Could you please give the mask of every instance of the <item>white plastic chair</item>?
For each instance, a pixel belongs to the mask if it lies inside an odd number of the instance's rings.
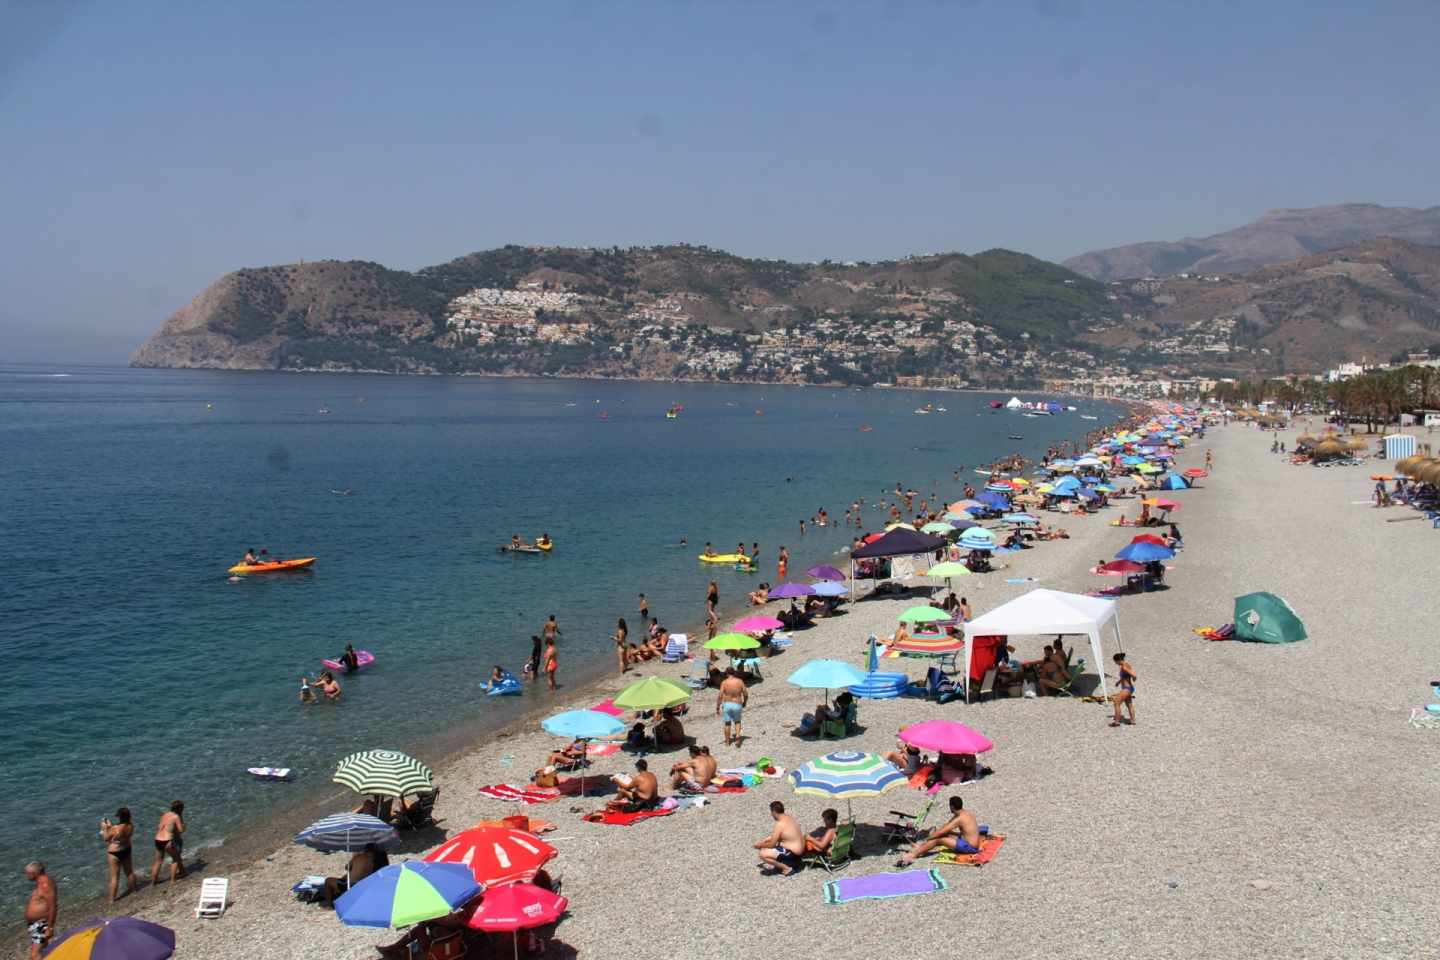
[[[228,878],[211,877],[203,879],[195,914],[196,918],[203,918],[214,919],[222,916],[228,904]]]

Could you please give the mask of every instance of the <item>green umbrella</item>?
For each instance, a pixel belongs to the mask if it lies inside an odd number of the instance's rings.
[[[952,619],[951,615],[943,610],[927,605],[920,605],[905,610],[898,618],[901,622],[924,623],[943,621]]]
[[[743,650],[758,649],[760,645],[759,640],[749,635],[732,632],[718,635],[704,644],[704,648],[723,651],[730,650]]]
[[[614,706],[632,710],[656,710],[676,706],[691,699],[691,692],[672,681],[658,677],[649,677],[631,684],[613,700]]]
[[[953,561],[945,561],[929,568],[925,575],[931,577],[939,577],[948,579],[954,577],[971,575],[970,569],[962,563]]]
[[[401,752],[388,750],[371,750],[352,754],[341,761],[333,778],[334,782],[348,786],[358,793],[382,796],[402,797],[407,794],[427,792],[433,789],[433,773],[429,767]]]
[[[934,521],[926,524],[921,528],[922,532],[932,534],[947,535],[954,532],[955,528],[952,524],[942,521]]]

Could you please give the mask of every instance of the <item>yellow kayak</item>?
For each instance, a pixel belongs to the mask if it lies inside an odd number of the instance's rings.
[[[534,545],[544,552],[550,552],[553,547],[553,541],[548,541],[546,542],[538,542]]]
[[[232,574],[248,574],[257,573],[280,572],[306,568],[314,564],[317,558],[313,557],[302,558],[255,564],[236,564],[227,571]]]
[[[753,561],[750,556],[739,554],[727,554],[710,556],[701,554],[698,558],[701,562],[728,564],[739,564],[752,565]]]

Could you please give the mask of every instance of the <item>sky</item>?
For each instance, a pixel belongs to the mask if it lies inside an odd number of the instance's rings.
[[[858,259],[1006,247],[1057,260],[1103,246],[1221,232],[1272,209],[1354,201],[1428,207],[1440,202],[1432,171],[1440,148],[1440,2],[1202,2],[1066,0],[890,0],[423,2],[193,3],[0,0],[0,361],[121,362],[172,312],[230,269],[310,259],[365,259],[408,270],[507,243],[611,246],[686,241],[764,257]]]

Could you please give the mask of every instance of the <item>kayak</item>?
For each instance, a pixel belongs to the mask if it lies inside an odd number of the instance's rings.
[[[537,543],[536,545],[540,551],[549,553],[553,548],[553,541],[542,543]]]
[[[253,564],[236,564],[227,571],[232,574],[244,574],[282,572],[307,568],[314,564],[317,558],[312,557]]]
[[[537,554],[545,552],[541,547],[526,544],[528,545],[516,546],[507,545],[499,547],[499,552],[503,553],[507,552],[518,553],[528,553]]]
[[[739,554],[725,554],[712,556],[701,555],[697,558],[702,562],[713,563],[753,565],[753,561],[750,556]]]
[[[372,653],[366,650],[356,650],[357,671],[365,668],[371,665],[375,662],[375,658]],[[337,660],[329,659],[323,659],[321,662],[324,667],[333,671],[343,671],[344,667],[343,663]]]

